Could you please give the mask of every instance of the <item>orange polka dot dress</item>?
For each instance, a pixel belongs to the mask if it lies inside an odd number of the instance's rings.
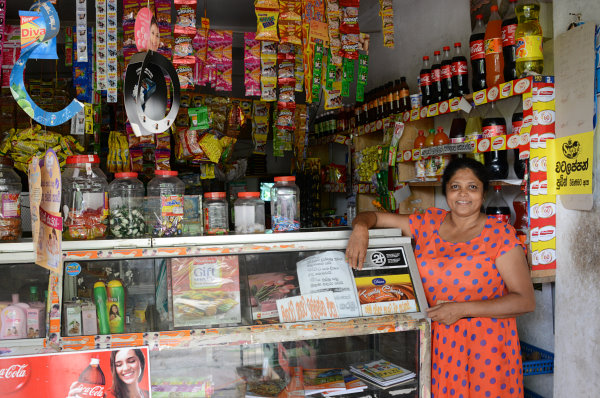
[[[489,397],[494,398],[523,397],[522,366],[515,318],[498,319],[494,318],[464,318],[449,326],[432,321],[432,398],[448,397],[459,398]],[[410,215],[410,226],[415,245],[415,255],[429,306],[446,301],[459,302],[485,300],[503,296],[507,293],[503,280],[495,265],[496,259],[520,244],[512,226],[489,216],[481,234],[470,241],[455,243],[447,242],[439,236],[438,230],[448,212],[440,209],[430,208],[423,214]]]

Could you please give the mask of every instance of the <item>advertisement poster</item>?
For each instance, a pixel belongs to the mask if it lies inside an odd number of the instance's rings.
[[[41,200],[39,208],[39,219],[32,228],[32,231],[38,231],[38,235],[35,248],[36,252],[36,264],[60,274],[62,271],[62,257],[61,253],[62,235],[62,217],[60,212],[61,194],[61,178],[59,162],[56,155],[53,150],[48,150],[40,163],[41,169]],[[35,166],[31,170],[36,171]]]
[[[593,132],[587,132],[547,141],[548,153],[548,164],[547,168],[548,176],[548,194],[566,195],[577,194],[592,194],[593,162]]]
[[[43,396],[47,398],[84,397],[101,397],[112,398],[150,396],[149,358],[148,347],[105,350],[0,358],[0,396],[10,398],[27,398]]]

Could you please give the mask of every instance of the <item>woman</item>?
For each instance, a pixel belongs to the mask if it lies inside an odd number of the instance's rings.
[[[160,45],[160,33],[158,24],[156,19],[153,15],[150,26],[150,37],[148,50],[157,51]]]
[[[349,264],[354,268],[361,268],[368,245],[368,229],[375,227],[401,228],[403,235],[412,236],[415,242],[415,255],[429,306],[426,314],[432,319],[432,397],[522,397],[524,393],[522,382],[522,368],[515,316],[535,310],[535,299],[526,258],[512,226],[481,213],[485,193],[490,186],[485,167],[474,159],[456,159],[449,164],[443,175],[442,188],[450,211],[432,208],[424,214],[403,215],[369,212],[359,214],[353,222],[353,230],[346,252]]]

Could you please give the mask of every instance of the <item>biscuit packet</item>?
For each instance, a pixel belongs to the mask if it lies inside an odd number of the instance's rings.
[[[279,40],[277,28],[279,13],[279,4],[277,0],[256,0],[255,5],[255,11],[257,19],[257,27],[256,40],[261,41],[269,41],[278,42]]]

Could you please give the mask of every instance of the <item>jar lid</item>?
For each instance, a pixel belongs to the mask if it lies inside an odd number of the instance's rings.
[[[177,171],[167,170],[155,170],[155,175],[162,176],[177,176],[178,174],[178,172]]]
[[[98,155],[93,154],[95,155],[74,155],[68,156],[66,160],[66,164],[78,164],[87,163],[98,164],[100,163]]]
[[[205,198],[210,199],[222,199],[226,197],[226,193],[224,192],[206,192],[204,195]]]
[[[138,173],[136,172],[121,172],[119,173],[115,173],[115,178],[136,178],[138,177]]]
[[[0,165],[4,165],[12,167],[14,164],[14,163],[10,157],[6,156],[0,156]]]
[[[287,182],[294,182],[296,178],[294,177],[296,176],[278,176],[280,177],[275,177],[274,180],[276,182],[282,181]]]
[[[239,198],[258,198],[260,195],[260,193],[258,192],[239,192],[238,195]]]

